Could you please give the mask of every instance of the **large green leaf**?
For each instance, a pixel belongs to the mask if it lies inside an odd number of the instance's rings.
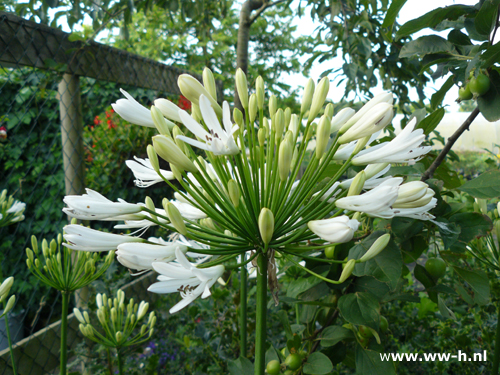
[[[493,122],[500,120],[500,74],[496,70],[492,70],[489,75],[491,85],[487,93],[481,96],[477,99],[478,106],[481,113],[488,121]]]
[[[475,178],[465,183],[457,189],[467,193],[471,195],[476,198],[485,199],[495,198],[500,196],[500,171],[496,170],[486,172]]]
[[[228,362],[228,370],[230,374],[231,375],[253,375],[254,373],[254,366],[253,366],[251,361],[248,359],[244,357],[239,357],[238,359],[234,360]]]
[[[402,26],[401,27],[396,34],[396,38],[399,39],[405,36],[410,35],[426,27],[434,28],[445,19],[452,20],[456,20],[461,16],[474,10],[474,7],[463,5],[453,5],[447,7],[435,9],[416,19],[409,21]]]
[[[490,294],[489,281],[487,276],[485,272],[481,271],[469,271],[469,270],[457,267],[453,267],[458,276],[464,280],[471,291],[470,294],[474,302],[480,305],[484,305],[488,303],[490,298]]]
[[[386,283],[376,280],[374,277],[365,276],[361,277],[357,277],[354,281],[352,290],[355,292],[366,292],[371,294],[380,300],[384,298],[390,291],[389,287]]]
[[[356,264],[353,274],[357,276],[372,276],[380,281],[388,283],[392,290],[395,288],[401,276],[403,263],[401,254],[397,246],[391,241],[382,252],[372,259],[365,262]],[[370,247],[381,234],[382,236],[382,232],[375,232],[364,241],[350,249],[349,254],[349,259],[359,259]]]
[[[449,218],[450,223],[454,223],[461,228],[458,240],[456,244],[452,246],[451,250],[459,251],[465,247],[471,240],[481,237],[486,236],[488,232],[492,229],[492,223],[490,217],[474,212],[467,212],[463,213],[457,213]]]
[[[396,18],[404,4],[405,4],[407,0],[392,0],[389,8],[384,19],[382,26],[383,28],[387,27],[391,27],[394,23],[396,19]]]
[[[396,375],[395,368],[392,358],[383,362],[381,359],[381,353],[369,350],[363,348],[359,345],[357,345],[355,351],[356,373],[364,375]]]
[[[500,43],[496,43],[496,44],[487,48],[480,57],[482,61],[482,66],[483,68],[487,68],[496,63],[500,61]]]
[[[499,0],[485,0],[475,18],[474,22],[476,29],[480,34],[489,36],[494,26],[497,19],[498,9],[500,2]]]
[[[400,51],[399,58],[412,57],[416,55],[434,54],[441,53],[452,53],[456,52],[455,48],[452,43],[441,37],[436,35],[429,35],[427,36],[423,36],[415,40],[409,42],[404,45]]]
[[[306,363],[304,365],[303,369],[303,373],[306,374],[322,375],[329,374],[333,370],[333,366],[331,361],[327,356],[320,352],[313,352],[307,359]]]
[[[453,76],[450,76],[440,89],[431,96],[431,108],[436,109],[440,105],[441,105],[444,98],[446,94],[454,85]],[[444,108],[440,108],[427,117],[432,118],[434,124],[437,120],[437,122],[433,129],[428,131],[424,128],[425,134],[429,134],[439,123],[444,115]],[[442,110],[442,116],[441,114],[440,110]],[[435,114],[435,117],[431,117]]]
[[[330,326],[325,329],[322,334],[320,339],[322,347],[330,347],[335,345],[339,342],[345,339],[354,339],[354,335],[352,331],[346,328],[339,326]]]
[[[351,323],[359,325],[366,325],[378,331],[380,318],[379,311],[380,308],[379,303],[375,297],[368,293],[357,292],[345,295],[340,298],[338,302],[338,307],[344,319]]]

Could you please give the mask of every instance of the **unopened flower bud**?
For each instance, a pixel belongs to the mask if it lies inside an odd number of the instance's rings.
[[[338,283],[342,283],[347,280],[352,273],[354,269],[356,262],[353,258],[346,263],[344,268],[338,281],[340,282]]]
[[[233,113],[233,117],[236,124],[241,128],[243,125],[243,115],[241,111],[237,108],[234,108]]]
[[[154,123],[156,127],[160,134],[171,137],[170,136],[170,129],[174,127],[175,125],[174,123],[170,121],[165,119],[162,112],[155,106],[153,106],[155,105],[151,106],[151,115]]]
[[[248,108],[249,114],[249,119],[251,126],[254,122],[257,114],[258,107],[257,106],[257,101],[256,94],[252,94],[250,97],[249,104],[249,110]]]
[[[311,107],[309,113],[308,120],[309,122],[314,120],[321,109],[324,103],[329,91],[329,81],[328,77],[323,77],[314,91],[314,94],[312,100]]]
[[[0,286],[0,298],[4,299],[7,297],[14,282],[14,277],[11,276],[4,280]]]
[[[285,123],[285,127],[287,130],[290,124],[291,118],[291,108],[289,107],[287,107],[284,112]]]
[[[123,305],[125,297],[125,294],[123,290],[119,289],[117,292],[118,304],[119,306]],[[132,299],[131,299],[132,301],[134,300]]]
[[[205,67],[202,74],[203,84],[205,88],[212,98],[216,101],[217,101],[217,92],[215,80],[212,72],[209,68]]]
[[[205,227],[214,231],[216,230],[216,228],[212,219],[210,218],[203,218],[205,219],[200,219],[200,226]]]
[[[182,173],[182,169],[177,167],[176,165],[172,164],[170,164],[170,168],[173,174],[177,181],[182,181],[183,179]]]
[[[110,311],[110,317],[113,324],[116,324],[118,318],[118,314],[117,309],[116,307],[112,307]]]
[[[142,325],[141,327],[140,334],[143,335],[146,333],[148,327],[146,326],[148,325]]]
[[[301,108],[301,115],[304,115],[310,108],[315,87],[314,81],[310,78],[306,84],[305,88],[304,86],[304,91],[302,99]]]
[[[430,202],[435,194],[433,190],[428,188],[428,186],[426,183],[419,181],[413,181],[404,184],[399,187],[398,192],[398,196],[397,200],[393,203],[393,208],[413,208],[420,207],[424,206]]]
[[[33,234],[31,237],[31,241],[32,249],[34,253],[34,254],[38,254],[38,244],[37,239]]]
[[[158,135],[153,137],[153,146],[157,154],[165,160],[172,164],[174,164],[179,167],[192,173],[198,173],[198,169],[196,167],[192,162],[182,151],[175,143],[172,139],[162,135]]]
[[[139,306],[137,315],[137,319],[140,320],[145,316],[147,312],[149,307],[149,303],[142,301]]]
[[[372,245],[364,255],[360,258],[360,262],[365,262],[373,258],[377,255],[383,250],[384,250],[390,240],[390,234],[386,233],[378,238]]]
[[[79,309],[75,308],[74,307],[73,312],[78,321],[83,324],[86,324],[86,322],[82,314]]]
[[[117,331],[115,335],[115,336],[117,343],[121,343],[122,339],[123,339],[123,335],[121,331]]]
[[[259,110],[263,110],[264,106],[264,96],[265,94],[264,83],[263,79],[260,75],[256,80],[256,88],[257,102]]]
[[[36,258],[34,262],[36,268],[40,268],[41,264],[40,260],[37,258]]]
[[[14,306],[16,300],[16,296],[14,295],[12,295],[7,302],[7,303],[4,310],[2,315],[4,315],[8,313]]]
[[[299,120],[297,115],[296,114],[292,114],[290,120],[289,127],[288,125],[288,130],[292,132],[294,137],[294,139],[296,139],[298,134],[300,125],[298,120]]]
[[[180,234],[185,235],[187,234],[187,229],[183,219],[179,211],[175,205],[168,201],[169,200],[164,199],[163,204],[164,208],[166,211],[168,217],[174,227]]]
[[[359,195],[361,191],[362,191],[366,180],[366,176],[364,171],[360,171],[354,178],[349,188],[347,196]]]
[[[156,212],[156,208],[152,199],[148,196],[146,196],[145,200],[145,204],[146,208],[153,212]],[[153,214],[151,214],[151,217],[155,220],[157,220],[157,216]]]
[[[152,145],[148,145],[147,148],[147,152],[148,158],[154,170],[159,174],[160,174],[159,162],[158,157],[154,148]]]
[[[103,304],[103,301],[102,296],[99,292],[96,297],[96,302],[98,309],[102,308]]]
[[[375,106],[346,131],[339,139],[340,144],[348,143],[355,140],[369,136],[384,128],[392,121],[393,115],[393,109],[392,104],[386,103],[380,103]],[[342,132],[343,127],[339,130]]]
[[[257,137],[258,135],[258,140],[260,147],[263,147],[265,143],[266,136],[266,132],[265,128],[261,128],[258,130]]]
[[[389,164],[390,163],[377,163],[375,164],[371,164],[367,166],[364,170],[366,175],[366,178],[367,180],[373,177],[385,169]]]
[[[192,103],[191,108],[191,116],[196,122],[200,123],[203,119],[200,108],[197,104]]]
[[[201,95],[206,96],[209,100],[214,110],[218,116],[222,116],[222,110],[220,106],[207,90],[203,87],[201,83],[193,77],[187,74],[181,74],[178,79],[178,86],[182,94],[193,104],[197,106],[199,105],[199,99]]]
[[[231,200],[231,201],[235,207],[238,207],[240,203],[240,199],[241,195],[240,190],[237,183],[232,179],[231,178],[228,182],[228,193]],[[263,130],[261,128],[259,131],[260,134],[260,130]]]
[[[242,69],[238,68],[236,72],[236,77],[235,75],[236,83],[236,87],[241,104],[244,109],[248,109],[249,102],[248,101],[248,88],[246,76]]]
[[[87,311],[84,311],[83,314],[84,319],[87,324],[90,324],[90,320],[89,315]]]
[[[324,111],[324,115],[328,117],[330,122],[332,122],[331,121],[333,117],[334,111],[334,107],[332,103],[328,103]]]
[[[26,252],[27,258],[32,261],[34,260],[34,255],[32,250],[28,248],[27,247]]]
[[[258,220],[258,224],[260,233],[263,243],[267,245],[271,241],[274,231],[274,216],[271,210],[265,207],[261,209],[261,211]]]
[[[319,124],[317,128],[316,139],[316,158],[321,159],[326,150],[330,136],[330,122],[327,116],[323,115],[320,120]]]
[[[283,183],[288,177],[290,170],[293,154],[293,148],[290,142],[285,141],[280,144],[279,153],[278,164],[280,179]]]
[[[269,107],[270,119],[272,120],[277,110],[277,99],[275,95],[271,95],[269,99]]]
[[[291,166],[291,170],[293,170],[296,166],[296,164],[298,160],[298,149],[299,148],[295,147],[292,158]]]
[[[385,92],[377,95],[369,101],[354,115],[349,118],[343,125],[340,129],[340,133],[344,133],[357,122],[367,113],[371,111],[375,106],[381,103],[389,103],[392,107],[393,100],[392,93],[388,92]]]
[[[283,131],[285,126],[285,122],[284,113],[282,109],[281,108],[276,111],[272,124],[274,126],[276,141],[277,143],[279,139],[281,139]]]
[[[178,106],[169,100],[163,98],[159,98],[154,101],[154,106],[161,112],[163,116],[170,120],[178,122],[182,122],[178,113],[180,109]],[[170,129],[175,125],[170,121],[166,121]],[[155,121],[154,119],[153,117],[153,121]]]

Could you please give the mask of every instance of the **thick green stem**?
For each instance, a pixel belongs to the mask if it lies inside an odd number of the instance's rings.
[[[111,355],[111,351],[108,347],[106,350],[107,351],[107,355],[108,367],[109,373],[110,375],[114,375],[113,365]]]
[[[239,316],[240,320],[240,357],[246,357],[247,353],[247,274],[246,265],[243,265],[240,269],[240,312]],[[245,256],[243,256],[243,263],[245,260]]]
[[[125,374],[123,368],[123,361],[121,353],[121,349],[119,348],[117,348],[117,357],[118,365],[119,375],[123,375]]]
[[[256,306],[256,327],[255,360],[255,375],[264,375],[265,371],[266,331],[267,294],[267,270],[268,260],[266,252],[267,252],[267,245],[266,247],[266,251],[258,255],[257,283]]]
[[[497,325],[496,330],[495,346],[493,363],[491,375],[498,375],[500,360],[500,300],[497,307],[498,311]]]
[[[10,332],[8,318],[8,312],[4,317],[6,332],[7,336],[11,359],[13,372],[14,375],[17,375],[17,371],[16,368],[15,363],[12,346],[12,342]],[[4,312],[5,310],[6,304],[4,300],[3,308],[4,306]]]
[[[70,294],[62,290],[62,305],[61,328],[60,363],[60,375],[66,375],[67,371],[66,367],[67,363],[67,322],[69,302]]]

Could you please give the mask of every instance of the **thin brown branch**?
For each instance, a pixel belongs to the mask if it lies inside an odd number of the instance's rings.
[[[470,115],[451,137],[449,137],[447,143],[434,161],[421,177],[421,181],[425,181],[431,178],[436,170],[441,164],[455,143],[458,139],[470,126],[479,113],[478,107],[476,107]]]
[[[265,2],[259,9],[255,10],[255,11],[248,21],[250,26],[266,9],[275,6],[287,0],[279,0],[271,3]]]

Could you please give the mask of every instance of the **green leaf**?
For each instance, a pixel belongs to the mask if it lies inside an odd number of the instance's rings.
[[[463,5],[453,5],[447,7],[435,9],[416,19],[407,22],[397,31],[396,38],[399,39],[405,36],[410,35],[426,27],[434,28],[445,19],[450,20],[455,20],[463,15],[474,11],[474,7]]]
[[[451,249],[460,251],[460,248],[464,248],[471,240],[481,237],[486,236],[492,228],[492,223],[488,216],[473,212],[468,212],[464,213],[460,213],[453,215],[449,218],[450,223],[454,223],[459,226],[461,231],[457,243]]]
[[[301,277],[291,282],[288,287],[287,292],[287,297],[296,298],[300,294],[314,287],[323,281],[316,277],[312,276],[310,277]],[[326,276],[330,270],[328,269],[317,273],[322,276]]]
[[[329,374],[333,370],[333,366],[330,360],[327,356],[320,352],[313,352],[308,358],[303,368],[303,374],[309,374],[320,375]]]
[[[393,0],[386,14],[385,18],[381,27],[384,28],[391,27],[394,23],[401,9],[406,2],[408,0]]]
[[[475,18],[474,22],[476,29],[480,34],[489,36],[494,26],[497,19],[499,0],[485,0]]]
[[[481,113],[487,121],[494,122],[500,120],[500,74],[496,70],[492,70],[489,75],[491,85],[489,90],[483,95],[477,98],[477,102],[479,109]]]
[[[451,53],[456,52],[454,46],[450,42],[443,38],[439,36],[435,35],[431,35],[427,36],[423,36],[415,40],[409,42],[404,45],[400,51],[399,58],[412,57],[416,55],[420,55],[442,53]]]
[[[244,357],[239,357],[238,359],[234,360],[228,362],[228,370],[230,374],[231,375],[253,375],[254,373],[254,367],[251,361],[248,359]]]
[[[396,375],[395,368],[392,359],[382,361],[380,353],[372,350],[367,350],[360,346],[361,345],[356,345],[355,353],[356,373],[364,375]]]
[[[418,264],[416,264],[414,268],[414,274],[415,278],[423,284],[426,289],[429,288],[434,287],[436,284],[432,277],[426,269],[422,266]],[[432,291],[427,291],[429,297],[433,302],[437,303],[437,293]]]
[[[450,223],[444,218],[438,217],[435,222],[439,232],[444,245],[444,250],[448,249],[458,240],[461,230],[461,228],[454,223]]]
[[[476,198],[485,199],[495,198],[500,196],[500,171],[495,170],[486,172],[475,178],[463,184],[463,185],[457,189],[465,192]]]
[[[280,360],[279,356],[274,348],[272,344],[271,344],[269,348],[266,352],[265,357],[265,362],[267,363],[271,361],[272,360]]]
[[[352,331],[346,328],[339,326],[328,326],[323,332],[320,339],[322,347],[330,347],[335,345],[339,342],[346,339],[354,339],[354,335]]]
[[[469,270],[457,267],[452,267],[458,276],[464,280],[471,291],[469,294],[472,297],[473,301],[479,305],[484,305],[488,303],[490,298],[490,290],[488,277],[486,273],[482,271],[469,271]]]
[[[380,299],[384,298],[391,290],[387,284],[377,280],[373,277],[367,276],[362,276],[364,277],[359,277],[354,280],[353,285],[353,292],[366,292],[371,294],[377,298]]]
[[[444,187],[447,189],[454,189],[460,187],[462,183],[457,172],[449,168],[447,164],[443,163],[438,167],[434,173],[434,178],[440,180],[444,182]]]
[[[366,325],[378,331],[380,318],[379,311],[380,308],[379,303],[375,297],[368,293],[357,292],[344,295],[338,300],[338,307],[344,319],[351,323],[359,325]]]
[[[496,63],[500,61],[500,43],[496,43],[495,45],[488,47],[480,57],[482,61],[482,66],[483,68],[487,68]]]
[[[387,282],[392,290],[396,287],[402,272],[402,267],[403,263],[401,253],[393,241],[390,241],[384,250],[372,259],[365,262],[356,264],[353,273],[356,276],[372,276],[378,280],[383,282]],[[362,242],[350,249],[349,254],[349,259],[359,259],[370,247],[377,238],[381,236],[382,232],[380,231],[374,233]]]
[[[398,237],[407,240],[421,232],[423,228],[423,222],[420,220],[403,217],[394,217],[391,221],[391,231]]]
[[[288,318],[288,314],[283,310],[280,310],[278,313],[278,317],[280,320],[282,327],[284,328],[287,340],[289,340],[293,338],[293,334],[291,328]]]
[[[469,37],[465,34],[459,30],[455,29],[452,29],[448,35],[447,39],[452,43],[456,45],[472,45],[472,42],[471,42]]]
[[[447,92],[452,88],[454,84],[453,80],[453,76],[450,76],[443,85],[440,89],[431,96],[431,107],[433,110],[443,103],[442,102]],[[427,117],[432,119],[433,123],[437,122],[433,129],[428,131],[424,130],[426,135],[430,133],[439,123],[444,115],[444,108],[440,108]],[[439,111],[442,110],[442,115]],[[435,117],[432,117],[434,114],[436,114]]]

